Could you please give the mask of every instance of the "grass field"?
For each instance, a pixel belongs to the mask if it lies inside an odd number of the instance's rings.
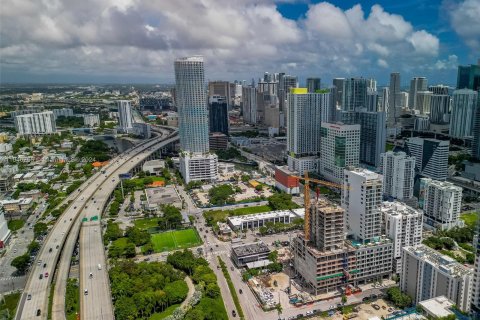
[[[150,316],[149,320],[160,320],[165,318],[173,314],[174,310],[180,306],[180,304],[175,304],[166,308],[163,312],[159,313],[155,313],[151,316]]]
[[[139,219],[134,221],[134,225],[138,228],[142,230],[147,230],[154,227],[157,227],[158,225],[159,218],[146,218],[144,219]]]
[[[224,222],[228,216],[236,216],[243,215],[260,213],[267,212],[272,210],[270,206],[266,205],[261,206],[257,206],[247,207],[230,210],[213,210],[204,212],[204,216],[207,221],[210,225],[215,225],[219,221]]]
[[[475,212],[471,212],[471,213],[464,214],[459,217],[463,220],[467,226],[471,226],[471,227],[475,226],[475,224],[478,218],[479,213]]]
[[[187,248],[193,247],[202,244],[202,242],[195,229],[186,229],[184,230],[169,231],[151,235],[151,239],[155,252],[161,252]]]
[[[7,309],[9,314],[11,315],[11,319],[13,319],[13,315],[15,314],[18,302],[21,294],[18,292],[15,293],[4,295],[4,300],[0,301],[0,319],[2,319],[2,313],[7,313]]]

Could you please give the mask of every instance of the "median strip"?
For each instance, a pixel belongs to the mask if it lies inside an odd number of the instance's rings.
[[[232,281],[230,276],[226,265],[220,257],[218,255],[218,259],[223,273],[228,285],[233,300],[236,308],[238,312],[240,319],[244,319],[244,314],[240,304],[239,299]]]

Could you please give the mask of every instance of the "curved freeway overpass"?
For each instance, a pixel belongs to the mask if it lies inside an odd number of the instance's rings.
[[[81,221],[84,217],[89,218],[96,215],[100,217],[107,200],[119,181],[118,175],[129,171],[155,151],[169,144],[178,140],[177,131],[171,133],[172,129],[157,129],[158,136],[133,148],[111,160],[109,165],[103,168],[104,173],[98,172],[89,179],[74,193],[65,200],[72,201],[68,207],[52,228],[45,240],[34,264],[31,268],[26,286],[20,300],[15,319],[47,319],[48,311],[48,301],[52,279],[58,264],[58,269],[52,309],[52,319],[65,319],[64,298],[71,258],[76,241],[81,228],[80,245],[80,283],[81,288],[85,287],[84,281],[91,280],[94,284],[89,291],[88,295],[81,294],[81,319],[113,319],[113,310],[107,271],[105,267],[105,260],[99,220],[97,226],[93,221],[86,224],[82,228]],[[90,274],[93,262],[97,271],[93,279],[85,279],[85,274]],[[39,309],[40,315],[36,316]]]

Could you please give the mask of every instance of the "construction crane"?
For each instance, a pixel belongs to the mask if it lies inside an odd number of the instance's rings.
[[[316,179],[308,177],[308,171],[304,171],[304,177],[298,176],[292,176],[297,179],[305,181],[304,188],[304,205],[305,209],[304,224],[304,230],[305,238],[308,242],[310,239],[310,204],[311,206],[310,199],[310,182],[312,182],[326,186],[340,189],[345,188],[343,185],[321,180]],[[320,192],[317,187],[317,201]]]

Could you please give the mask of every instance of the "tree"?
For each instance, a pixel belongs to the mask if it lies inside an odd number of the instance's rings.
[[[277,311],[279,316],[281,315],[283,311],[283,307],[282,307],[281,303],[277,303],[275,307]]]
[[[90,163],[88,163],[84,165],[82,169],[84,173],[87,177],[91,176],[93,168],[93,165]]]
[[[260,191],[264,190],[263,189],[263,185],[259,184],[255,187],[255,190]]]
[[[268,259],[272,262],[277,262],[278,256],[278,251],[276,250],[273,251],[268,254]]]
[[[203,320],[205,319],[205,315],[203,311],[202,310],[198,308],[193,308],[195,309],[190,310],[185,317],[184,320]]]
[[[124,253],[127,258],[130,258],[135,257],[136,253],[135,243],[128,242],[125,247]]]
[[[146,230],[142,230],[134,226],[133,227],[129,227],[126,229],[125,236],[133,243],[137,246],[141,246],[146,244],[150,242],[150,235]]]
[[[163,289],[166,294],[169,304],[174,304],[182,302],[186,297],[188,292],[188,287],[185,281],[181,280],[178,280],[167,284]]]
[[[345,304],[347,301],[347,297],[344,293],[341,298],[342,304]]]
[[[299,207],[292,200],[292,195],[285,193],[277,193],[267,198],[270,207],[274,210],[286,210],[293,209]]]
[[[11,266],[15,267],[20,274],[24,274],[25,272],[28,268],[30,260],[30,258],[29,254],[26,253],[26,254],[19,256],[15,258],[11,261]]]
[[[220,290],[219,286],[215,283],[209,283],[206,287],[205,291],[206,295],[210,297],[211,298],[215,298],[219,296],[220,296]]]
[[[29,254],[31,255],[36,253],[40,248],[40,244],[36,241],[32,241],[28,246],[27,249]]]
[[[230,197],[235,194],[235,191],[230,184],[222,184],[224,185],[219,185],[212,187],[209,191],[209,193],[210,203],[214,205],[224,205],[228,203],[234,203],[234,199]]]
[[[410,306],[412,303],[412,299],[409,295],[402,293],[400,289],[397,287],[392,287],[387,290],[387,295],[388,299],[394,303],[397,307],[403,309]]]
[[[46,224],[42,222],[39,222],[35,224],[33,229],[34,231],[34,236],[35,238],[41,235],[46,233],[48,229],[47,224]]]

